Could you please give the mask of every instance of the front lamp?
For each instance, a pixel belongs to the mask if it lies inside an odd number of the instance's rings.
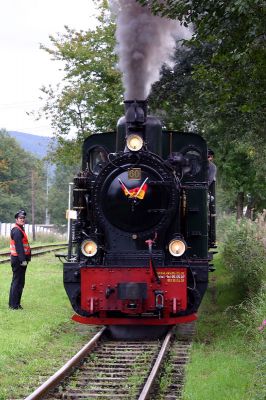
[[[92,240],[89,239],[85,240],[81,243],[81,250],[82,254],[86,256],[87,257],[92,257],[97,253],[98,247],[96,243]]]
[[[142,137],[136,134],[131,134],[127,137],[126,142],[127,146],[129,150],[134,151],[139,151],[143,146],[143,141]]]
[[[183,240],[179,239],[173,239],[169,244],[169,251],[171,255],[175,257],[179,257],[183,255],[186,250],[186,244]]]

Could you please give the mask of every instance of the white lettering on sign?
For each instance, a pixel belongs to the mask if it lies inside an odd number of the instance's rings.
[[[176,283],[174,282],[180,283],[184,283],[185,281],[185,273],[184,271],[180,272],[176,271],[162,271],[158,272],[159,279],[166,279],[167,282],[171,282]]]

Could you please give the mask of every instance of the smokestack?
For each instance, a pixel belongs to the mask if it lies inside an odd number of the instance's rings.
[[[125,109],[125,115],[126,123],[135,124],[142,124],[146,121],[147,111],[147,101],[134,100],[126,100],[128,101],[124,101]]]

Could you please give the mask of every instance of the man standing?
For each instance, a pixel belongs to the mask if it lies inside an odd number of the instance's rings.
[[[215,196],[216,176],[217,170],[216,166],[213,161],[214,157],[214,153],[212,149],[208,149],[208,170],[209,202],[209,247],[211,247],[215,248],[216,246],[216,205]]]
[[[213,150],[209,149],[208,150],[208,185],[211,186],[216,180],[216,174],[217,170],[216,166],[213,161],[214,159],[214,154]]]
[[[11,265],[13,273],[13,276],[10,289],[9,304],[9,308],[14,310],[23,309],[20,303],[25,282],[25,276],[28,262],[31,260],[31,250],[29,245],[27,236],[24,230],[24,228],[26,213],[24,210],[19,210],[15,215],[16,222],[14,227],[12,228],[11,233],[10,247],[11,255]]]

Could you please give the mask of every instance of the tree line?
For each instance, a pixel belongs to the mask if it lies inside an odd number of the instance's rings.
[[[258,0],[229,0],[225,1],[203,0],[175,0],[137,0],[140,4],[149,6],[155,14],[178,20],[193,30],[192,38],[176,48],[171,67],[164,65],[161,71],[160,80],[153,85],[148,101],[150,111],[160,117],[165,127],[178,130],[195,130],[204,136],[215,153],[215,159],[218,169],[219,209],[236,212],[238,217],[243,216],[243,208],[247,206],[246,215],[250,216],[266,207],[266,187],[265,183],[266,169],[265,126],[265,51],[264,38],[265,4]],[[82,141],[92,133],[115,130],[117,121],[123,113],[123,91],[121,75],[117,68],[118,61],[115,50],[115,22],[110,14],[106,0],[97,0],[99,9],[98,24],[95,29],[80,32],[65,26],[65,33],[50,36],[50,46],[40,46],[54,60],[64,65],[64,79],[55,87],[41,87],[44,105],[39,113],[52,121],[53,132],[59,144],[51,158],[57,165],[56,174],[49,190],[49,211],[52,221],[64,221],[68,192],[68,185],[80,163]],[[20,181],[15,194],[11,176],[5,169],[5,162],[0,160],[4,168],[0,176],[1,191],[5,190],[2,202],[5,209],[13,208],[25,199],[25,208],[29,205],[23,192],[24,185]],[[45,213],[45,169],[35,160],[39,178],[36,190],[40,190],[40,204],[37,220],[41,220]],[[30,157],[21,169],[21,175],[28,177],[33,161]],[[24,153],[20,153],[20,157],[15,155],[15,164],[19,164]],[[11,200],[5,193],[12,193]]]
[[[50,170],[48,160],[37,158],[31,153],[24,150],[15,139],[9,136],[6,130],[2,129],[0,131],[0,222],[12,222],[14,219],[14,214],[21,208],[25,209],[27,213],[27,219],[29,223],[43,224],[49,221],[54,224],[62,225],[67,223],[65,216],[68,205],[68,186],[79,166],[63,166],[61,162],[56,165],[52,174]]]

